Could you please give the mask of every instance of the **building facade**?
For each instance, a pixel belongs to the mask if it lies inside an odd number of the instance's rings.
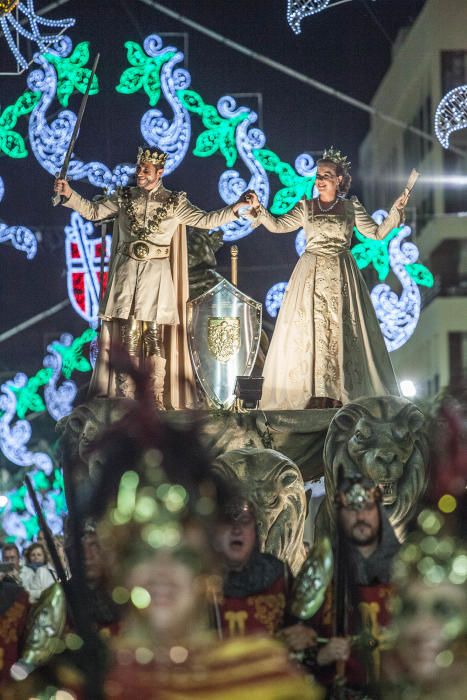
[[[467,0],[428,0],[411,28],[402,31],[394,45],[392,63],[372,101],[372,107],[434,136],[432,141],[373,115],[369,131],[359,151],[359,164],[363,182],[365,204],[370,211],[387,206],[402,189],[412,168],[419,170],[421,177],[411,198],[408,223],[413,226],[413,238],[420,251],[420,259],[435,275],[435,283],[432,289],[424,288],[422,312],[415,332],[405,345],[390,355],[399,380],[412,380],[420,397],[432,397],[445,387],[467,379],[467,158],[455,151],[467,152],[467,128],[450,136],[451,151],[444,149],[434,135],[434,120],[436,109],[444,95],[453,88],[467,84]]]

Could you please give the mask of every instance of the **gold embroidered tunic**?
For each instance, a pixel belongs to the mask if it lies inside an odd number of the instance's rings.
[[[397,382],[366,284],[350,251],[351,240],[354,224],[364,236],[381,240],[395,227],[400,225],[400,213],[394,206],[387,217],[379,227],[356,198],[341,202],[330,214],[316,212],[311,201],[302,200],[286,215],[275,217],[263,207],[259,208],[255,222],[276,233],[285,233],[303,227],[306,235],[306,248],[291,276],[279,314],[264,368],[264,383],[261,407],[268,409],[304,409],[312,397],[329,397],[346,403],[360,396],[393,394],[399,395]]]
[[[151,192],[137,187],[123,188],[98,202],[88,201],[74,191],[64,206],[71,208],[88,220],[95,221],[116,215],[107,288],[98,313],[104,319],[118,318],[127,319],[131,312],[139,321],[153,321],[160,324],[177,325],[179,321],[175,291],[168,257],[151,257],[139,260],[129,256],[128,251],[136,241],[142,241],[150,252],[150,256],[170,245],[179,224],[208,229],[215,228],[234,220],[236,216],[231,205],[211,212],[206,212],[191,204],[184,192],[171,192],[160,183]]]

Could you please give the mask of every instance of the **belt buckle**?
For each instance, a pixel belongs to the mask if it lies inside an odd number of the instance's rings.
[[[140,260],[144,259],[148,256],[149,252],[149,247],[144,241],[138,241],[133,244],[133,253],[136,258]]]

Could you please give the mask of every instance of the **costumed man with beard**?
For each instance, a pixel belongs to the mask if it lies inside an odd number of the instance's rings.
[[[136,187],[123,187],[97,202],[86,200],[73,191],[65,179],[55,180],[55,191],[64,198],[63,205],[76,211],[86,219],[94,221],[115,217],[107,288],[99,310],[99,316],[104,321],[100,339],[100,350],[91,384],[91,392],[107,396],[134,398],[135,386],[129,374],[108,372],[112,342],[119,342],[137,362],[144,364],[149,372],[156,405],[160,409],[164,409],[164,384],[167,360],[170,377],[170,405],[174,408],[184,408],[193,405],[191,394],[192,373],[185,332],[186,302],[188,298],[188,273],[185,225],[206,229],[213,229],[234,220],[240,207],[247,204],[243,201],[208,213],[191,204],[184,192],[169,191],[161,182],[167,154],[158,149],[139,148],[136,169]],[[163,336],[164,325],[170,328],[169,338]]]
[[[381,652],[384,648],[384,630],[389,626],[392,589],[390,584],[392,561],[401,546],[381,505],[381,491],[368,479],[358,476],[341,480],[336,496],[337,518],[337,544],[335,550],[335,570],[333,582],[327,590],[325,600],[320,610],[310,621],[320,640],[325,639],[329,640],[318,647],[313,670],[319,682],[329,688],[329,697],[349,698],[353,700],[368,697],[367,692],[379,678],[381,662]],[[336,677],[340,677],[337,684],[344,684],[344,694],[335,694]],[[339,608],[343,619],[339,619]]]
[[[220,636],[227,638],[255,633],[266,633],[280,638],[291,652],[301,652],[315,645],[316,636],[314,630],[306,626],[291,616],[288,610],[293,580],[287,565],[272,554],[260,552],[258,546],[256,514],[253,503],[239,496],[230,500],[224,508],[223,519],[217,530],[216,547],[222,555],[224,572],[223,590],[214,601],[216,623]]]

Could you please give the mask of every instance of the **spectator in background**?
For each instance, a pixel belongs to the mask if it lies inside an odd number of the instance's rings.
[[[59,557],[67,577],[68,579],[70,576],[70,571],[69,564],[65,550],[64,541],[64,536],[60,534],[53,536],[53,539],[57,553]],[[56,581],[58,578],[50,551],[49,550],[43,530],[39,529],[36,539],[37,544],[42,545],[46,553],[49,568]]]
[[[33,603],[37,602],[42,592],[54,583],[55,578],[47,564],[47,558],[46,551],[42,544],[36,542],[29,546],[25,551],[25,564],[21,572],[21,580],[23,586],[29,594],[30,602]]]
[[[18,585],[22,585],[21,580],[21,561],[19,548],[13,543],[8,543],[3,546],[2,551],[2,562],[5,564],[10,564],[13,568],[10,572],[6,572],[3,579],[4,581],[14,583]]]

